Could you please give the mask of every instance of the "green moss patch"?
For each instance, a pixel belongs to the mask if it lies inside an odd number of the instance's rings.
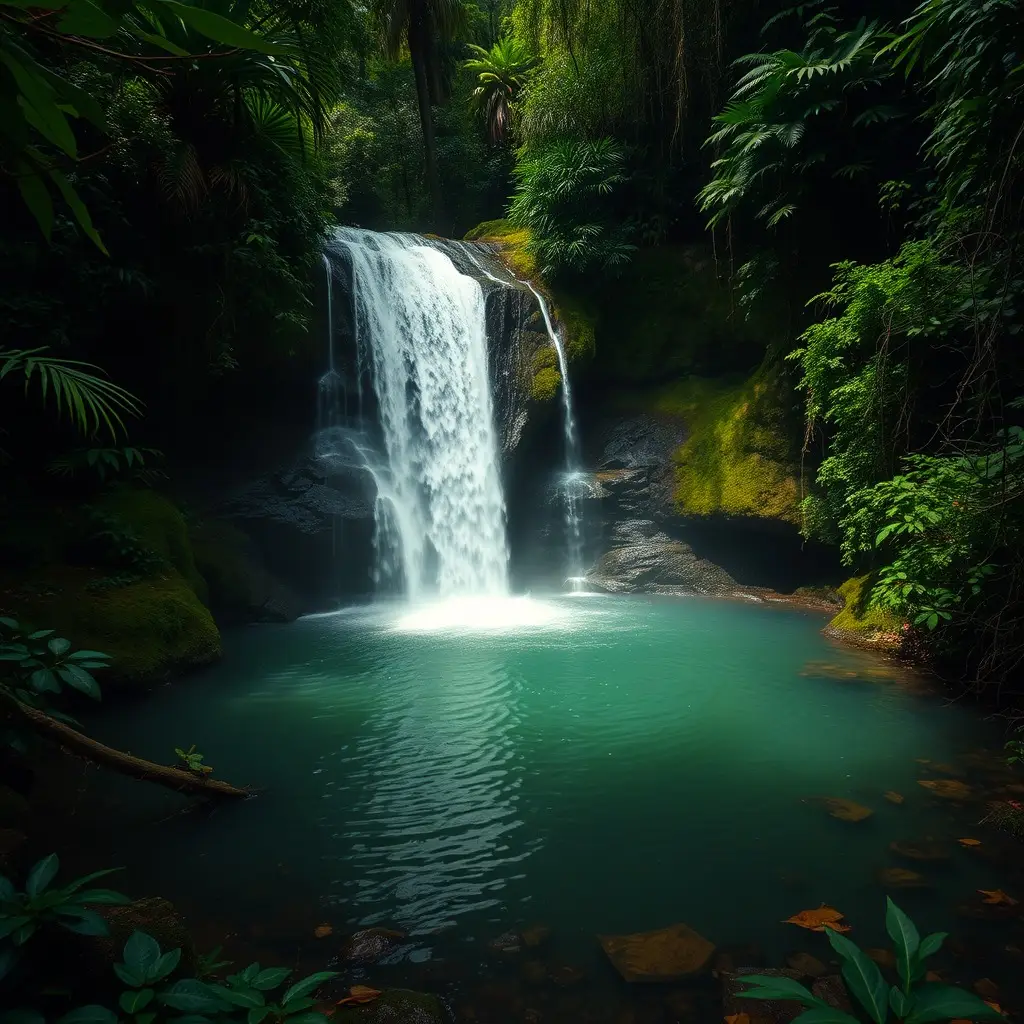
[[[499,247],[503,259],[518,278],[533,281],[539,280],[539,274],[535,258],[529,250],[531,235],[529,228],[517,228],[505,219],[484,221],[464,236],[465,241],[476,241],[495,244]]]
[[[53,628],[72,642],[75,647],[104,651],[113,659],[110,678],[121,682],[148,683],[166,678],[170,673],[209,663],[221,655],[220,635],[210,613],[184,578],[172,569],[162,576],[107,589],[95,590],[96,571],[77,567],[57,567],[27,583],[0,585],[0,604],[6,612],[38,628]]]
[[[721,378],[687,377],[652,392],[623,396],[623,411],[640,412],[683,420],[688,437],[674,454],[674,503],[679,514],[695,516],[728,515],[775,519],[799,524],[800,476],[792,456],[792,433],[775,370],[763,369],[748,378]]]
[[[898,638],[902,625],[901,619],[889,610],[867,607],[872,584],[869,575],[849,579],[837,589],[845,607],[828,623],[827,631],[846,637],[853,635],[866,639],[879,636],[889,639]]]
[[[557,353],[548,345],[537,350],[532,358],[530,381],[530,397],[535,401],[545,402],[553,399],[556,395],[561,384],[561,376],[557,363]]]
[[[104,651],[113,658],[108,680],[143,684],[166,678],[171,673],[207,663],[221,655],[220,635],[206,606],[206,583],[197,569],[185,519],[179,509],[165,497],[151,490],[126,487],[109,490],[86,505],[66,503],[40,503],[31,506],[9,505],[3,511],[0,529],[5,536],[40,538],[27,561],[7,566],[0,574],[0,611],[37,628],[54,628],[77,647]]]

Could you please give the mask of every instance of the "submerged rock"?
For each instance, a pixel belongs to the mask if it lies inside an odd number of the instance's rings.
[[[873,811],[869,808],[854,801],[845,798],[825,797],[819,799],[828,811],[829,815],[842,821],[855,822],[864,820],[873,815]]]
[[[800,972],[790,969],[766,969],[746,968],[734,973],[722,976],[723,998],[723,1015],[727,1018],[740,1014],[746,1014],[751,1021],[768,1022],[772,1024],[789,1024],[804,1011],[805,1007],[795,1001],[750,999],[742,997],[741,993],[755,986],[745,980],[745,976],[756,975],[785,978],[800,982],[801,976]]]
[[[681,922],[667,928],[645,933],[625,935],[603,935],[598,937],[603,949],[622,977],[628,982],[666,982],[678,980],[703,971],[708,965],[715,951],[715,945]]]
[[[878,870],[878,879],[884,887],[894,889],[923,888],[930,887],[930,883],[922,874],[907,869],[895,867],[889,867]]]
[[[446,1024],[449,1016],[441,1000],[433,994],[401,989],[384,990],[381,995],[371,1002],[356,1006],[339,1007],[331,1019],[340,1024]]]
[[[340,952],[341,960],[353,963],[370,964],[375,963],[387,956],[408,937],[404,931],[379,927],[372,927],[355,932],[344,940]]]
[[[942,844],[933,840],[928,839],[920,841],[895,841],[890,843],[890,850],[900,856],[910,860],[931,862],[948,860],[951,856],[948,848]]]

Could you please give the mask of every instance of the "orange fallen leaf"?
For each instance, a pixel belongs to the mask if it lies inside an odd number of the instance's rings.
[[[325,923],[317,926],[314,930],[314,936],[317,938],[324,938],[330,936],[334,930],[331,925]]]
[[[751,1024],[749,1015],[745,1013],[739,1013],[732,1015],[728,1015],[724,1017],[725,1024]]]
[[[976,847],[982,845],[981,841],[973,838],[961,838],[957,840],[959,844],[965,847]]]
[[[992,905],[1003,905],[1010,906],[1017,905],[1018,901],[1010,896],[1000,889],[990,890],[976,890],[983,895],[983,902]]]
[[[939,982],[942,980],[942,976],[937,972],[933,970],[929,970],[926,974],[925,980],[928,982]]]
[[[903,795],[895,791],[886,791],[884,794],[884,798],[890,802],[897,805],[901,805],[904,803],[905,799]]]
[[[789,919],[785,919],[783,923],[791,923],[803,928],[814,931],[821,932],[828,928],[841,932],[851,931],[850,926],[840,923],[844,916],[842,912],[823,904],[818,909],[801,911]]]
[[[367,986],[361,985],[355,985],[350,988],[350,995],[337,1002],[337,1006],[348,1005],[359,1005],[369,1003],[381,996],[382,992]]]
[[[1002,1008],[998,1003],[993,1001],[985,1000],[986,1004],[1000,1014],[1005,1015],[1005,1012]]]
[[[969,799],[972,795],[972,790],[963,782],[953,779],[943,779],[939,780],[918,780],[919,785],[930,790],[934,794],[944,798],[963,801]]]

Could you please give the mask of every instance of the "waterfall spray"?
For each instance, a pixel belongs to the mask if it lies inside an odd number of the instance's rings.
[[[484,296],[479,282],[459,272],[448,256],[419,237],[343,228],[336,231],[336,240],[348,253],[352,265],[357,347],[370,372],[381,423],[387,464],[377,472],[376,533],[381,560],[399,569],[407,596],[500,595],[508,593],[508,556],[504,506],[498,469],[498,448],[488,376]]]

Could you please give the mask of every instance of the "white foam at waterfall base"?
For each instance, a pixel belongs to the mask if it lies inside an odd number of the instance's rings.
[[[460,273],[448,257],[416,236],[378,233],[343,227],[335,236],[351,256],[356,323],[360,342],[368,347],[391,484],[377,500],[378,536],[399,565],[407,597],[417,600],[425,596],[505,595],[508,591],[508,556],[504,505],[498,469],[498,448],[488,376],[484,296],[478,281]]]
[[[422,604],[400,613],[390,624],[392,631],[408,633],[433,633],[447,631],[463,633],[496,632],[512,633],[547,628],[562,628],[570,617],[569,610],[554,603],[525,596],[509,597],[455,597]]]

